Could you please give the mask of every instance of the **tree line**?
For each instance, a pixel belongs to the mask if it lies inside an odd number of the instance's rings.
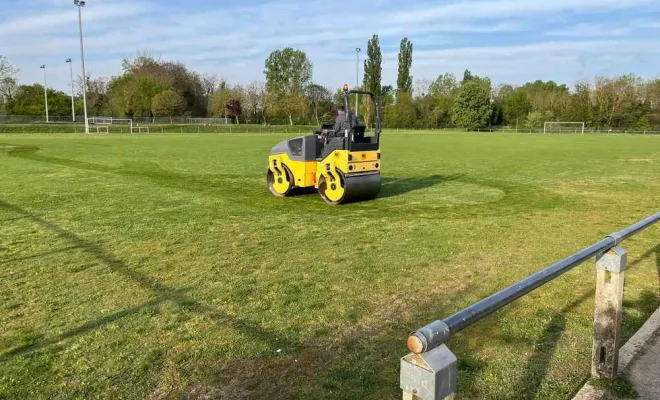
[[[382,54],[378,35],[374,35],[367,43],[362,89],[376,93],[381,101],[384,125],[388,127],[413,128],[436,128],[453,127],[473,129],[491,126],[538,128],[548,121],[585,122],[589,127],[649,130],[660,125],[660,79],[645,80],[633,74],[579,81],[571,87],[551,81],[538,80],[517,86],[508,84],[493,85],[490,78],[477,76],[467,69],[460,78],[451,73],[443,73],[433,80],[414,80],[411,71],[413,60],[413,43],[405,37],[400,42],[396,87],[382,84]],[[123,60],[120,75],[108,78],[86,77],[89,116],[144,117],[224,117],[240,124],[317,124],[321,121],[333,119],[337,105],[342,104],[341,88],[329,89],[313,81],[313,66],[303,51],[287,47],[273,51],[264,62],[264,80],[245,85],[231,84],[215,75],[198,73],[178,62],[166,61],[147,53],[139,53],[136,57]],[[19,115],[44,115],[43,86],[37,83],[30,85],[17,85],[18,71],[0,54],[0,114]],[[70,94],[48,88],[49,113],[54,116],[71,115]],[[360,118],[368,124],[373,122],[374,110],[363,97],[359,110]],[[79,115],[82,109],[82,79],[78,78],[76,86],[76,110]]]

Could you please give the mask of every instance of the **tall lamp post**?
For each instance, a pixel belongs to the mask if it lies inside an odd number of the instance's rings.
[[[73,59],[70,58],[66,59],[66,63],[68,63],[70,67],[71,85],[71,99],[72,117],[72,121],[75,122],[75,112],[74,91],[74,86],[73,75],[72,60]]]
[[[89,133],[89,128],[87,110],[86,94],[87,90],[86,83],[87,76],[86,78],[84,55],[83,35],[82,22],[82,14],[81,9],[85,6],[86,2],[82,0],[74,0],[74,5],[78,7],[78,14],[79,28],[80,40],[81,62],[82,73],[83,91],[84,123],[85,121],[85,133]]]
[[[355,49],[356,53],[356,88],[360,89],[359,88],[359,55],[361,51],[361,47],[360,49],[359,47]],[[356,94],[356,105],[355,110],[356,116],[358,116],[359,106],[359,94]]]
[[[40,66],[40,68],[44,70],[44,91],[45,105],[46,119],[46,123],[49,123],[48,101],[47,92],[47,79],[46,70],[46,66],[45,64]]]

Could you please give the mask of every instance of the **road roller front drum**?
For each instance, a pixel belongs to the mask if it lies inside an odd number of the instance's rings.
[[[372,199],[375,198],[380,191],[381,186],[380,179],[380,173],[360,174],[346,176],[338,170],[339,180],[333,182],[327,180],[322,176],[319,182],[319,192],[324,201],[327,203],[335,205]]]

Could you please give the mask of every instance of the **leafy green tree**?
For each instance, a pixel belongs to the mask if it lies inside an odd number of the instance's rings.
[[[577,82],[574,88],[574,92],[568,98],[567,106],[564,110],[559,120],[567,121],[584,122],[588,125],[593,125],[591,100],[592,92],[590,84],[585,81]],[[553,119],[546,119],[546,122],[551,120]],[[551,113],[548,117],[552,118]]]
[[[630,126],[640,119],[642,115],[647,112],[646,107],[641,100],[645,94],[644,89],[643,80],[639,77],[633,74],[629,74],[611,78],[605,77],[597,77],[592,87],[592,94],[591,98],[592,106],[592,124],[601,127],[611,127],[622,128]]]
[[[550,116],[550,120],[570,120],[563,116],[568,110],[570,99],[569,88],[565,85],[560,85],[553,81],[544,81],[539,80],[526,83],[519,89],[525,92],[532,106],[531,111],[538,111],[544,113],[549,110]]]
[[[396,103],[388,107],[385,112],[385,123],[387,127],[410,128],[415,127],[417,122],[417,112],[413,98],[411,93],[403,92],[398,95]]]
[[[309,84],[306,88],[306,97],[311,111],[318,125],[320,122],[319,115],[328,112],[332,106],[332,97],[330,91],[323,86],[316,84]]]
[[[652,126],[647,116],[641,116],[631,127],[634,129],[642,131],[647,131],[652,129]]]
[[[433,83],[429,87],[429,94],[435,97],[443,96],[448,97],[453,97],[459,87],[455,76],[451,73],[446,73],[442,75],[439,75]]]
[[[652,126],[660,126],[660,77],[649,81],[645,84],[646,100],[649,108],[648,117],[649,121]]]
[[[423,121],[423,127],[445,127],[451,124],[451,113],[454,101],[459,87],[455,76],[450,73],[446,73],[437,77],[428,87],[428,94],[418,101],[418,108],[420,117]]]
[[[185,99],[173,90],[169,89],[161,92],[153,97],[151,104],[152,108],[152,112],[154,116],[161,116],[172,117],[181,115],[185,107]]]
[[[17,88],[17,80],[18,70],[12,66],[4,56],[0,55],[0,111],[5,111],[4,109],[5,103],[12,98]]]
[[[343,89],[339,88],[334,92],[333,97],[333,105],[336,107],[340,106],[344,104],[344,93]]]
[[[410,74],[413,54],[413,45],[411,41],[406,38],[402,38],[400,45],[400,50],[398,56],[398,67],[397,90],[398,93],[412,93],[413,78]]]
[[[194,71],[190,71],[181,63],[163,61],[147,54],[140,54],[132,59],[124,59],[122,63],[123,73],[111,81],[109,85],[108,96],[109,111],[114,115],[123,116],[150,116],[152,112],[151,102],[155,95],[170,88],[184,99],[184,108],[181,112],[185,115],[198,116],[207,116],[207,102],[208,89],[203,86],[202,77]]]
[[[545,122],[549,121],[551,117],[551,113],[548,111],[543,112],[539,111],[533,111],[528,114],[526,119],[525,126],[530,129],[539,129],[544,126]]]
[[[213,117],[222,117],[227,118],[229,113],[227,109],[227,104],[233,96],[231,89],[227,85],[224,81],[220,83],[218,88],[211,97],[209,107],[209,114]]]
[[[386,107],[394,103],[395,97],[395,91],[392,85],[384,85],[386,86],[382,86],[380,93],[381,93],[380,98],[381,103],[382,107]]]
[[[125,74],[111,81],[109,92],[109,109],[112,114],[117,116],[136,117],[145,117],[152,116],[152,99],[159,93],[169,88],[166,82],[147,76],[142,76],[131,74]]]
[[[44,88],[41,84],[34,84],[32,85],[22,85],[18,87],[12,98],[8,100],[5,106],[8,113],[14,115],[45,115]],[[50,116],[71,116],[71,110],[70,95],[52,89],[48,89],[48,103]]]
[[[455,125],[463,128],[474,129],[486,126],[491,116],[490,94],[482,82],[473,79],[463,82],[458,92],[452,110],[452,120]]]
[[[304,90],[311,82],[313,68],[306,55],[303,51],[293,49],[288,47],[284,49],[273,51],[265,61],[265,69],[266,83],[269,94],[273,97],[275,108],[287,116],[291,125],[293,125],[293,115],[301,116],[305,113],[306,105],[306,100],[304,94]]]
[[[378,35],[374,35],[369,41],[367,47],[367,57],[364,62],[364,76],[363,81],[364,89],[380,96],[381,92],[382,70],[382,55]]]
[[[86,82],[87,92],[87,100],[88,116],[104,116],[109,114],[108,106],[109,98],[108,93],[110,80],[102,77],[98,78],[91,78],[89,75]],[[77,113],[81,114],[83,109],[82,90],[82,77],[78,75],[76,84],[76,95],[75,106]]]
[[[504,121],[509,124],[516,124],[525,119],[527,115],[532,109],[532,105],[528,98],[526,91],[519,89],[517,89],[508,94],[505,95],[502,100],[502,106]]]
[[[476,78],[478,79],[478,77],[474,76],[469,69],[466,69],[464,72],[463,79],[461,82],[461,83],[465,83]]]
[[[365,90],[373,93],[380,97],[381,93],[382,71],[382,55],[378,35],[373,35],[369,41],[367,47],[367,57],[364,63],[364,72],[363,85]],[[375,114],[374,106],[369,98],[365,97],[362,100],[362,105],[361,109],[363,112],[365,125],[369,126],[374,122]]]

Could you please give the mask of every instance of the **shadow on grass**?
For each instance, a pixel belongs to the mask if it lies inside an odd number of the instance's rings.
[[[247,338],[246,344],[262,343],[287,349],[288,354],[279,356],[260,355],[236,360],[206,369],[204,377],[197,377],[200,382],[169,390],[176,392],[167,394],[196,398],[231,398],[244,399],[273,398],[284,399],[307,398],[359,398],[372,399],[387,398],[399,393],[398,384],[399,358],[406,354],[405,341],[410,329],[423,321],[430,321],[454,311],[443,305],[444,294],[436,293],[427,297],[405,316],[396,313],[388,322],[378,326],[354,326],[343,332],[337,332],[311,340],[301,341],[295,332],[282,333],[268,330],[253,321],[230,315],[205,305],[188,296],[184,290],[169,287],[146,275],[131,268],[113,254],[54,223],[13,204],[0,200],[0,208],[26,217],[43,228],[92,255],[105,266],[153,292],[155,298],[147,302],[82,324],[52,338],[35,338],[35,341],[7,351],[0,355],[0,362],[5,362],[13,357],[25,355],[85,333],[117,320],[167,301],[230,326]],[[487,364],[478,354],[481,348],[499,341],[506,345],[507,339],[498,334],[499,321],[496,325],[482,325],[479,331],[489,335],[489,339],[477,343],[460,340],[451,345],[459,360],[459,394],[472,395],[475,390],[475,381]],[[519,391],[523,397],[533,397],[544,378],[565,323],[564,315],[592,294],[588,293],[561,311],[549,324],[535,356],[529,361],[530,376],[524,378],[525,385]],[[457,301],[470,295],[472,287],[467,285],[453,296]]]
[[[535,352],[529,360],[525,369],[525,373],[521,378],[517,386],[521,389],[521,398],[533,398],[537,396],[543,382],[547,376],[554,352],[566,327],[566,315],[572,311],[581,304],[595,295],[595,288],[594,288],[566,306],[554,315],[547,325],[541,339],[535,344]],[[654,311],[660,306],[660,299],[657,294],[650,291],[643,291],[637,301],[624,300],[624,318],[622,324],[624,329],[630,336],[640,328]],[[651,256],[656,255],[656,266],[660,279],[660,245],[657,245],[643,254],[628,265],[628,270],[632,269]],[[630,315],[630,311],[636,311],[635,317]]]
[[[265,343],[276,343],[280,346],[296,347],[297,339],[294,334],[284,336],[265,329],[255,322],[219,311],[205,305],[187,296],[182,290],[169,287],[146,275],[131,268],[113,254],[104,250],[93,242],[86,240],[50,221],[44,219],[16,205],[0,200],[0,208],[9,211],[25,216],[38,225],[72,244],[74,248],[79,248],[92,255],[106,267],[145,288],[152,291],[158,300],[154,300],[155,304],[145,303],[152,305],[165,301],[173,302],[181,307],[206,316],[218,322],[226,323],[252,340]],[[13,349],[0,355],[0,360],[5,360],[9,357],[26,353],[91,330],[146,307],[146,304],[89,322],[68,331],[58,337]]]
[[[0,354],[0,362],[4,362],[15,356],[18,356],[39,350],[48,346],[53,345],[70,338],[81,335],[105,325],[150,307],[156,306],[167,299],[158,298],[140,305],[119,311],[95,320],[83,324],[54,337],[44,340],[40,340],[17,347]]]
[[[622,336],[626,339],[632,336],[660,306],[660,291],[645,290],[640,293],[639,299],[633,301],[627,300],[624,294],[623,308],[624,312],[623,317],[623,331]],[[658,284],[660,284],[660,245],[657,245],[646,252],[628,265],[628,269],[634,268],[647,258],[655,256],[655,264],[658,280]]]
[[[628,268],[633,268],[644,260],[651,256],[655,256],[656,267],[657,271],[658,281],[660,284],[660,243],[646,252],[628,265]]]
[[[406,193],[431,187],[447,182],[460,180],[465,174],[453,174],[451,175],[435,175],[423,178],[383,178],[381,190],[377,198],[387,198],[402,195]]]
[[[267,330],[255,322],[210,308],[190,297],[182,290],[169,287],[146,275],[131,268],[111,253],[53,222],[0,199],[0,209],[23,215],[38,225],[95,257],[106,267],[120,274],[154,293],[154,299],[139,305],[118,311],[71,328],[59,335],[50,338],[36,337],[32,342],[9,349],[0,355],[0,363],[7,362],[14,357],[24,356],[94,330],[120,319],[165,302],[173,302],[189,311],[201,314],[232,327],[245,337],[246,346],[255,346],[259,343],[286,349],[287,355],[259,355],[252,358],[241,358],[206,370],[207,376],[199,377],[201,382],[185,385],[181,388],[168,389],[167,395],[178,395],[188,398],[217,398],[258,399],[265,398],[292,399],[305,397],[305,390],[310,390],[310,397],[327,392],[327,398],[385,398],[397,391],[399,357],[406,354],[405,341],[410,327],[416,324],[411,318],[395,319],[383,326],[374,327],[354,326],[347,332],[334,332],[329,336],[314,340],[301,341],[295,332],[280,333]],[[483,365],[467,350],[461,353],[461,383],[467,386]],[[413,320],[429,320],[451,310],[430,306],[438,303],[442,294],[427,298],[428,304],[419,306]],[[457,296],[468,295],[470,291],[467,286]]]
[[[31,260],[35,259],[65,252],[79,248],[75,246],[70,246],[60,249],[54,250],[47,252],[36,254],[28,256],[4,260],[0,260],[0,265]]]
[[[534,353],[528,360],[525,368],[525,372],[516,386],[520,391],[520,399],[529,399],[536,398],[543,382],[546,378],[553,358],[554,352],[566,328],[566,314],[571,312],[585,301],[591,298],[595,295],[595,289],[592,289],[573,301],[556,313],[555,313],[546,327],[541,337],[534,346]]]

